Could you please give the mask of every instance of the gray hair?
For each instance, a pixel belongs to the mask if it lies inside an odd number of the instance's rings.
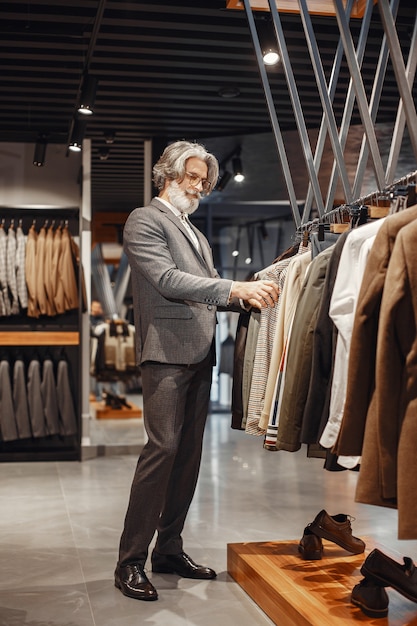
[[[173,180],[182,179],[185,175],[185,171],[186,161],[192,157],[197,157],[204,161],[207,165],[208,171],[207,178],[211,184],[211,191],[217,183],[219,168],[218,162],[215,156],[207,151],[204,146],[199,144],[185,141],[177,141],[167,146],[158,161],[153,168],[153,181],[157,189],[161,191],[165,184],[166,180]]]

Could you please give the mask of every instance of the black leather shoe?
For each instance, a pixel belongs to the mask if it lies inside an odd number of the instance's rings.
[[[388,613],[389,598],[384,588],[365,578],[353,587],[351,598],[351,603],[359,607],[365,615],[374,618],[379,618],[386,617]]]
[[[364,562],[361,568],[361,574],[378,585],[393,588],[401,594],[413,602],[417,602],[417,570],[411,558],[409,557],[403,557],[404,564],[400,564],[389,557],[376,548],[373,549]]]
[[[359,554],[365,551],[365,543],[359,538],[352,535],[351,520],[351,516],[344,514],[339,514],[331,516],[323,509],[310,524],[310,530],[315,534],[320,537],[335,543],[344,549],[354,554]]]
[[[185,578],[198,579],[214,579],[217,575],[215,571],[210,568],[196,564],[187,554],[183,552],[173,555],[165,555],[154,551],[151,558],[152,564],[152,571],[156,573],[173,573]]]
[[[158,596],[157,591],[147,577],[142,567],[138,564],[131,564],[121,567],[117,566],[115,573],[115,586],[121,590],[124,595],[136,599],[148,601],[157,600]]]
[[[298,549],[301,554],[302,558],[306,560],[320,560],[322,557],[323,549],[322,542],[321,538],[314,534],[311,530],[309,524],[304,530],[303,536],[299,543]]]

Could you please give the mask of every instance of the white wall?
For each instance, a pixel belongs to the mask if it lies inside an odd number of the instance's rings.
[[[0,206],[21,208],[76,207],[80,206],[81,200],[81,188],[79,182],[79,177],[81,162],[81,156],[77,154],[66,155],[68,146],[59,144],[51,144],[47,146],[45,164],[41,167],[34,167],[33,162],[35,143],[22,143],[0,142]]]

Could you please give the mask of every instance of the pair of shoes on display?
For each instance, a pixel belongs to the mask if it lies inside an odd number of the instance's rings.
[[[102,397],[105,401],[105,405],[113,409],[120,409],[124,406],[129,409],[133,407],[129,404],[124,397],[113,393],[108,390],[104,389],[102,393]]]
[[[299,551],[304,559],[309,560],[318,560],[322,558],[323,549],[322,542],[322,538],[335,543],[347,551],[353,554],[359,554],[365,551],[365,543],[359,538],[352,535],[351,520],[355,519],[345,514],[329,515],[324,509],[317,514],[314,520],[305,527],[303,536],[298,547]]]
[[[372,617],[385,617],[388,613],[388,596],[384,587],[391,587],[409,600],[417,603],[417,570],[411,557],[403,556],[403,565],[397,562],[376,548],[369,553],[360,570],[364,578],[353,590],[351,600],[353,604],[360,607],[365,614]]]
[[[151,558],[152,564],[152,572],[159,573],[175,574],[184,578],[199,579],[203,579],[207,580],[216,578],[216,572],[210,568],[195,563],[190,556],[183,552],[173,555],[165,555],[154,551]],[[135,563],[124,566],[117,566],[115,573],[115,586],[120,589],[123,594],[132,598],[147,601],[158,600],[158,594],[155,588],[149,580],[142,565],[138,563]]]

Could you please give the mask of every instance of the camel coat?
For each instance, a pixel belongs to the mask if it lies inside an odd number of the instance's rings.
[[[346,397],[341,427],[335,447],[334,452],[340,455],[361,455],[366,418],[375,385],[376,348],[381,300],[388,266],[396,238],[402,228],[417,218],[417,205],[386,218],[377,235],[369,255],[359,295],[352,334],[348,370]]]
[[[381,304],[377,342],[376,358],[375,393],[367,416],[361,466],[357,485],[356,500],[360,502],[398,508],[398,539],[417,539],[417,497],[415,487],[415,477],[417,473],[417,326],[417,219],[408,225],[401,229],[396,239],[387,271]]]

